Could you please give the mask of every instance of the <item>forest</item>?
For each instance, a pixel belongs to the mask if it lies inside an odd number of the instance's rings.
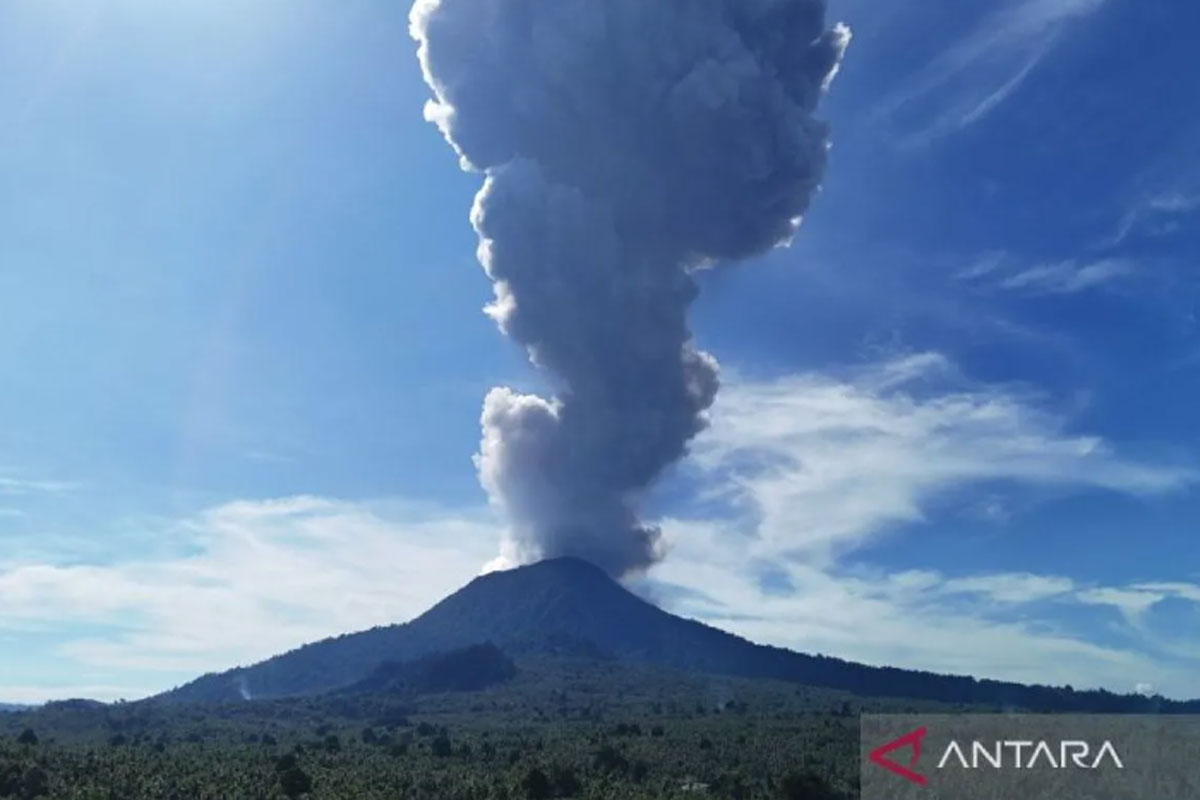
[[[425,799],[548,798],[782,798],[786,800],[832,800],[857,796],[858,714],[863,711],[949,710],[952,705],[856,698],[849,694],[773,681],[709,676],[644,665],[584,658],[524,655],[508,670],[482,658],[493,678],[480,690],[461,680],[431,687],[422,677],[428,670],[407,670],[417,678],[400,683],[393,668],[379,692],[371,685],[315,697],[200,705],[157,701],[105,705],[83,701],[55,702],[35,711],[0,714],[0,798],[81,800],[218,800],[284,798]]]

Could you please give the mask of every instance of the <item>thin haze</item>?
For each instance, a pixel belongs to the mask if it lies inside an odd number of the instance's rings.
[[[842,26],[827,28],[824,0],[565,0],[420,0],[412,11],[412,28],[426,80],[437,97],[426,110],[468,167],[487,176],[470,216],[480,239],[479,258],[496,291],[487,313],[554,379],[554,398],[520,394],[502,386],[488,393],[482,416],[483,438],[477,462],[482,484],[511,519],[511,553],[521,559],[570,555],[583,557],[618,575],[646,567],[661,555],[660,532],[638,519],[637,502],[642,493],[703,429],[719,385],[717,362],[693,344],[686,313],[698,290],[692,273],[699,268],[752,256],[791,239],[824,173],[829,132],[813,114],[838,64],[850,33]]]

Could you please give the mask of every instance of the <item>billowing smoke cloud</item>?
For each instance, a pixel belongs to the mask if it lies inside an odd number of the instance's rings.
[[[826,28],[824,0],[418,0],[411,15],[425,77],[437,97],[425,110],[458,152],[465,167],[487,175],[470,216],[481,241],[478,255],[497,296],[486,312],[555,380],[553,400],[496,388],[486,398],[482,419],[483,439],[477,462],[483,486],[510,516],[517,553],[524,558],[575,555],[618,575],[645,567],[660,555],[659,532],[639,521],[636,507],[641,494],[703,428],[719,384],[716,361],[693,345],[685,314],[697,291],[693,273],[699,268],[751,256],[791,239],[825,170],[828,128],[812,116],[850,38],[847,28]]]

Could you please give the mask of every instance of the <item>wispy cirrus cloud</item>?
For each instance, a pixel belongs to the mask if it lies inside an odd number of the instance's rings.
[[[6,521],[10,524],[25,519],[28,515],[27,507],[40,501],[54,501],[80,488],[79,484],[71,482],[30,478],[21,476],[17,473],[0,473],[0,522]]]
[[[941,584],[941,590],[948,594],[962,594],[983,596],[996,603],[1013,604],[1029,603],[1067,595],[1075,589],[1077,583],[1068,577],[1025,573],[996,573],[950,579]]]
[[[1089,262],[1071,260],[1039,265],[1025,269],[1007,277],[1000,282],[1000,288],[1036,294],[1074,294],[1106,286],[1135,274],[1138,268],[1132,260],[1117,258],[1107,258]]]
[[[1082,603],[1116,612],[1121,621],[1125,633],[1140,643],[1150,652],[1160,656],[1184,660],[1194,666],[1200,664],[1200,647],[1196,643],[1190,625],[1180,631],[1177,626],[1162,626],[1157,624],[1159,613],[1172,604],[1182,604],[1188,607],[1190,619],[1200,613],[1200,584],[1175,581],[1161,582],[1145,582],[1114,586],[1099,586],[1080,592],[1077,599]]]
[[[954,274],[955,280],[987,292],[1011,292],[1031,296],[1073,295],[1096,290],[1113,289],[1125,283],[1144,277],[1144,271],[1136,260],[1118,255],[1103,255],[1092,258],[1070,258],[1030,263],[1030,261],[1011,253],[993,251],[977,256]]]
[[[0,475],[0,495],[7,495],[11,496],[39,494],[60,494],[72,491],[78,488],[78,484],[69,482],[31,479],[19,477]]]
[[[900,118],[909,118],[905,125],[908,132],[899,139],[910,144],[922,143],[957,131],[979,122],[1006,102],[1029,79],[1069,27],[1092,14],[1104,5],[1105,0],[1025,0],[1016,4],[1001,4],[1001,9],[985,18],[969,33],[942,53],[880,102],[872,113],[875,118],[899,124]]]
[[[1090,605],[1107,606],[1116,609],[1129,621],[1135,621],[1147,611],[1168,597],[1164,592],[1148,590],[1136,587],[1098,587],[1081,591],[1078,595],[1079,601]]]
[[[1122,217],[1115,232],[1104,244],[1109,247],[1116,247],[1135,239],[1163,239],[1184,231],[1190,223],[1194,229],[1196,212],[1200,210],[1200,187],[1193,186],[1188,189],[1178,188],[1167,188],[1138,197]]]

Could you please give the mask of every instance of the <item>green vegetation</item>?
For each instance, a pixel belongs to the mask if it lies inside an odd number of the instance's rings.
[[[856,784],[859,710],[916,710],[914,704],[858,700],[845,694],[779,682],[705,676],[610,661],[541,655],[519,658],[517,675],[505,684],[474,692],[355,694],[210,705],[144,702],[100,707],[84,703],[52,704],[41,711],[0,716],[0,797],[76,800],[181,800],[279,798],[416,799],[551,798],[789,798],[813,800],[853,797]]]

